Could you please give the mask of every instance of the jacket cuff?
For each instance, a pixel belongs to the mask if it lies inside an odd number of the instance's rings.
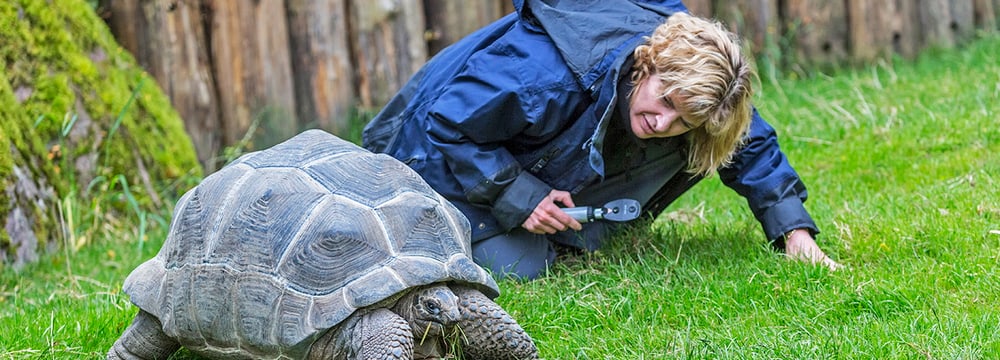
[[[760,222],[767,237],[778,248],[784,248],[784,234],[792,230],[799,229],[808,229],[813,236],[819,233],[818,228],[813,220],[806,210],[802,201],[796,197],[792,197],[786,199],[767,208],[757,216],[758,221]]]
[[[525,221],[535,208],[552,190],[550,186],[528,172],[522,170],[511,184],[507,186],[493,204],[492,213],[503,230],[508,231],[521,225]]]

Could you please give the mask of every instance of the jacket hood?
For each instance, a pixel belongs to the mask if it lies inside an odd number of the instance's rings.
[[[643,39],[672,14],[686,9],[680,0],[645,1],[626,0],[514,0],[514,5],[522,22],[545,31],[555,44],[581,86],[587,89],[593,89],[595,83],[614,65],[619,65]]]

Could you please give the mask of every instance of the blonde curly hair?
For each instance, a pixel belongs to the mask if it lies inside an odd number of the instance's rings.
[[[742,143],[750,124],[752,112],[751,103],[752,92],[751,79],[753,72],[749,62],[743,57],[739,42],[735,34],[725,30],[721,24],[684,13],[673,14],[649,36],[632,54],[635,60],[631,77],[633,84],[639,84],[650,76],[657,76],[661,82],[661,98],[673,93],[680,102],[674,104],[695,127],[686,134],[689,146],[687,173],[708,176],[715,170],[730,163],[735,152]]]

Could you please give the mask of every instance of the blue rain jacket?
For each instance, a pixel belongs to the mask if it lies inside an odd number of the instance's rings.
[[[534,208],[554,188],[575,194],[604,177],[603,138],[617,99],[616,90],[623,64],[637,45],[671,14],[686,9],[680,0],[648,1],[616,0],[563,1],[549,0],[514,0],[516,11],[448,46],[423,66],[364,129],[363,146],[372,151],[390,154],[418,172],[433,188],[456,205],[468,217],[473,229],[473,242],[519,227]],[[723,182],[745,197],[770,240],[798,227],[818,231],[803,206],[807,190],[778,147],[774,129],[755,112],[747,142],[730,167],[718,171]]]

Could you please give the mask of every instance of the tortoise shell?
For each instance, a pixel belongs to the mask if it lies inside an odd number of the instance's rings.
[[[309,130],[269,149],[247,154],[210,176],[182,196],[175,208],[168,236],[158,254],[128,275],[123,288],[135,305],[160,319],[165,333],[196,353],[244,355],[255,357],[303,357],[315,339],[359,309],[374,305],[411,288],[437,282],[459,282],[472,285],[493,299],[500,293],[494,279],[471,260],[470,229],[468,220],[406,165],[386,155],[372,153],[321,130]]]

